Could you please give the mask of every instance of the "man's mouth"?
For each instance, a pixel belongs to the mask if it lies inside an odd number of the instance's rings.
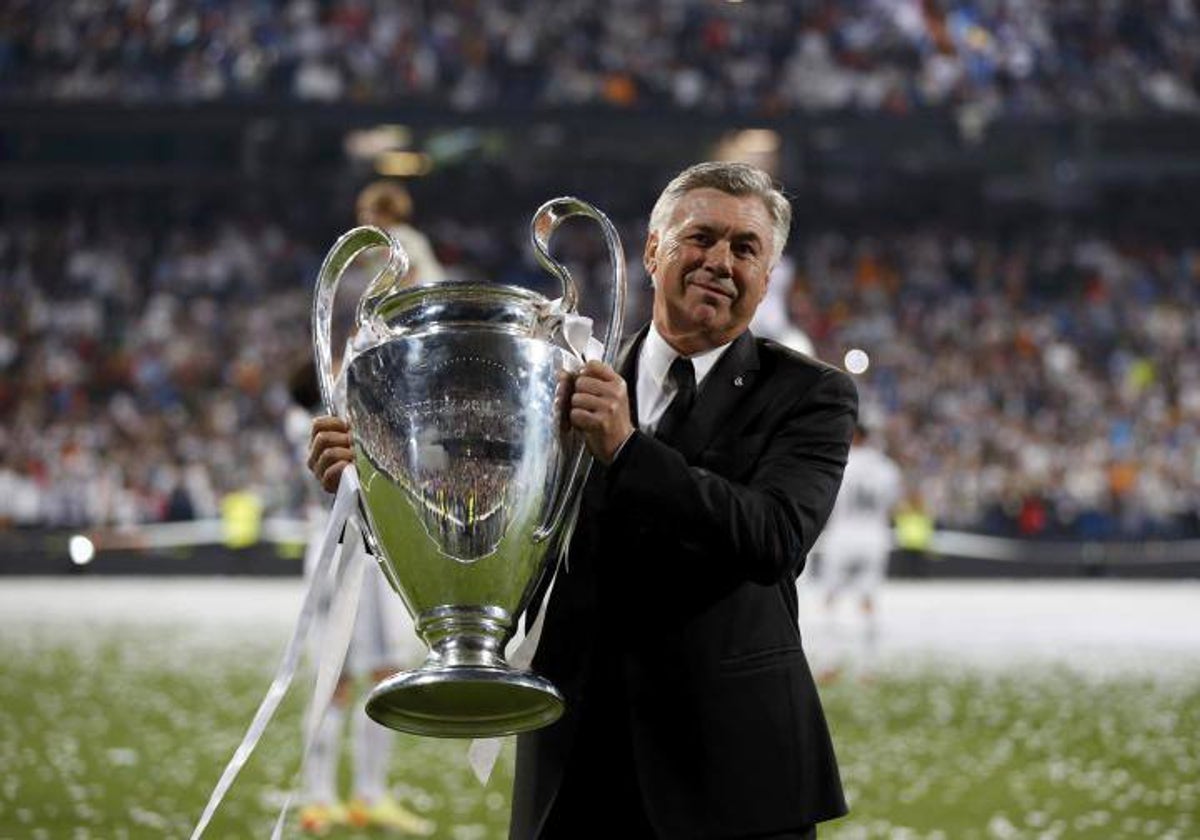
[[[710,280],[704,280],[692,279],[688,281],[688,285],[715,294],[734,300],[737,296],[736,288],[731,282],[726,283],[719,279],[715,278]]]

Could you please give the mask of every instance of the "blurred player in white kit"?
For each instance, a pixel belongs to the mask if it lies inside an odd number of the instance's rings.
[[[333,826],[377,827],[408,835],[431,835],[434,825],[401,805],[390,794],[387,778],[395,733],[366,717],[362,693],[403,667],[418,664],[424,651],[405,608],[374,561],[368,559],[351,639],[332,702],[323,719],[304,771],[300,825],[307,834],[326,834]],[[395,181],[377,181],[364,188],[358,197],[356,209],[358,223],[382,227],[401,243],[410,258],[410,268],[404,279],[404,285],[442,281],[444,272],[425,236],[411,226],[412,202],[407,190]],[[293,379],[293,397],[301,407],[287,429],[301,451],[306,450],[313,416],[321,413],[315,370],[311,363]],[[367,253],[347,274],[339,301],[357,300],[357,294],[382,264]],[[351,714],[352,794],[345,804],[337,793],[338,768],[347,713]],[[306,563],[306,574],[313,572],[314,551],[324,530],[328,498],[319,501]],[[328,614],[320,615],[314,635],[318,647],[323,641]],[[329,597],[322,606],[328,611]]]
[[[857,659],[868,667],[873,660],[877,641],[876,600],[886,575],[888,558],[893,542],[891,516],[904,491],[900,468],[883,451],[869,443],[869,431],[861,424],[856,430],[842,482],[832,513],[814,550],[819,555],[819,578],[827,610],[833,612],[841,595],[848,595],[857,598],[861,620],[856,635],[858,643]],[[836,676],[839,667],[822,668],[822,677],[828,680]]]

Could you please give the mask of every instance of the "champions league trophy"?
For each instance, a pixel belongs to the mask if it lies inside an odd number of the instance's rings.
[[[365,538],[390,584],[401,597],[430,653],[421,667],[393,675],[371,691],[365,711],[383,726],[417,734],[450,737],[487,737],[517,733],[551,724],[563,712],[563,695],[546,679],[506,663],[504,649],[543,575],[550,574],[572,526],[590,459],[580,434],[569,427],[559,399],[563,378],[581,367],[590,326],[576,313],[577,289],[567,269],[548,255],[549,236],[569,216],[585,216],[601,224],[612,266],[612,295],[602,361],[612,363],[622,329],[625,289],[624,257],[616,230],[604,214],[581,199],[561,198],[545,203],[531,219],[531,239],[538,262],[562,283],[562,299],[553,302],[534,292],[508,285],[453,282],[400,287],[409,262],[401,246],[379,227],[358,227],[344,234],[330,250],[320,270],[313,307],[314,351],[326,410],[349,419],[367,524]],[[343,362],[344,404],[336,398],[330,344],[333,301],[343,270],[362,250],[388,247],[389,260],[358,301],[355,336]]]

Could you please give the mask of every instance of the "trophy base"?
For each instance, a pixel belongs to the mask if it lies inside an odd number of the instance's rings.
[[[398,673],[380,683],[369,695],[366,706],[367,715],[385,727],[417,735],[460,738],[494,737],[515,734],[545,726],[560,718],[564,708],[564,698],[549,681],[529,672],[489,667],[458,665],[417,669]]]

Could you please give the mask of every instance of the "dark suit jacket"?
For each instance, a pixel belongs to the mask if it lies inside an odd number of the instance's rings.
[[[581,705],[585,697],[626,714],[638,786],[654,831],[663,838],[727,837],[793,829],[843,815],[846,809],[830,738],[798,632],[795,580],[834,503],[858,411],[856,389],[846,373],[746,333],[735,341],[704,382],[677,449],[637,430],[608,469],[596,464],[586,486],[567,564],[554,585],[534,669],[554,681],[567,697],[567,710],[560,722],[519,738],[511,833],[514,840],[537,837],[557,794],[572,746],[578,743]],[[633,399],[642,331],[618,363]],[[581,814],[581,837],[590,815]],[[600,788],[596,808],[605,808]]]

